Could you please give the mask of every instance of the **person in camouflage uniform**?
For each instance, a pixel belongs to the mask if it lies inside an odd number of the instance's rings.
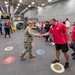
[[[25,59],[25,56],[27,52],[29,52],[29,56],[30,58],[34,58],[36,56],[32,54],[32,45],[33,37],[35,36],[39,36],[41,34],[37,33],[34,33],[31,28],[32,24],[32,21],[28,21],[28,25],[25,30],[24,39],[24,45],[25,51],[24,49],[20,55],[20,58],[23,59]]]

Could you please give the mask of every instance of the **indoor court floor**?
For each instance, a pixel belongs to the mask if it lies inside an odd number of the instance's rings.
[[[34,37],[33,46],[33,52],[36,56],[36,58],[30,59],[27,53],[26,58],[26,60],[24,61],[19,58],[20,53],[21,53],[24,48],[23,42],[23,38],[24,30],[18,30],[16,31],[15,32],[11,34],[11,38],[4,38],[4,35],[0,35],[0,75],[58,75],[60,74],[56,73],[53,71],[52,70],[50,67],[52,61],[55,60],[55,47],[51,45],[47,42],[46,43],[44,38]],[[74,75],[75,73],[75,60],[72,60],[71,53],[73,52],[70,48],[69,52],[70,58],[70,66],[69,68],[64,71],[66,72],[64,72],[59,75]],[[65,63],[65,59],[62,52],[61,53],[60,60],[62,65],[66,64]],[[13,47],[13,49],[8,51],[5,50],[6,47],[10,47],[9,46]],[[9,57],[10,57],[12,57],[10,58],[5,63],[4,60]],[[38,50],[42,50],[42,52],[38,52]],[[10,59],[12,58],[12,60]]]

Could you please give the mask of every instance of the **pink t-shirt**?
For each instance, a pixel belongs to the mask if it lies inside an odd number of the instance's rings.
[[[71,37],[73,42],[75,42],[75,25],[72,30],[72,36]]]
[[[12,23],[9,21],[7,22],[10,27]]]

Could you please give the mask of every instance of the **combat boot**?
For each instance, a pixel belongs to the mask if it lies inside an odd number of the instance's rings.
[[[20,54],[20,58],[23,60],[25,60],[25,54],[21,53],[23,54]]]
[[[35,55],[31,54],[29,54],[29,58],[35,58]]]

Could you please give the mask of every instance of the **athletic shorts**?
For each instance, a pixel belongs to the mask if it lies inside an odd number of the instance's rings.
[[[62,50],[63,54],[64,53],[68,52],[69,49],[67,43],[63,44],[55,44],[56,51],[57,50]]]

